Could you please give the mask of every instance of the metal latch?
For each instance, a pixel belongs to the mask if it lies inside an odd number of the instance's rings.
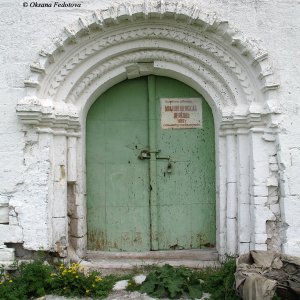
[[[149,159],[151,158],[150,151],[148,150],[142,150],[139,155],[138,158],[141,160]]]
[[[138,159],[142,160],[151,159],[151,153],[155,153],[156,154],[156,160],[167,160],[168,162],[166,169],[164,173],[164,177],[166,173],[171,174],[173,170],[173,167],[170,156],[164,157],[158,157],[157,154],[161,152],[161,150],[152,151],[145,149],[143,151],[142,149],[139,155],[138,154]]]
[[[141,150],[140,155],[139,153],[138,158],[142,160],[146,159],[150,159],[151,157],[151,153],[153,153],[158,154],[161,150],[152,151],[145,149],[143,150]]]

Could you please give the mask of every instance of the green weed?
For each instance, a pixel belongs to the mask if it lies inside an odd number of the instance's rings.
[[[208,268],[198,271],[182,267],[176,268],[169,265],[165,265],[161,267],[152,267],[144,282],[140,285],[135,284],[134,281],[130,281],[127,290],[131,291],[136,290],[157,298],[167,297],[173,299],[183,297],[187,297],[190,299],[201,298],[203,292],[211,294],[210,299],[215,300],[231,300],[240,299],[235,295],[234,284],[235,279],[234,275],[236,268],[234,259],[229,259],[219,268]]]
[[[89,296],[95,298],[102,298],[108,295],[117,279],[113,276],[100,277],[102,275],[98,272],[92,272],[88,274],[85,274],[83,269],[78,264],[74,263],[68,267],[62,264],[59,266],[58,271],[51,273],[48,282],[50,284],[52,293],[68,297],[83,296]]]
[[[167,297],[173,299],[182,297],[186,297],[190,299],[201,298],[204,292],[211,293],[211,300],[233,300],[238,299],[233,288],[234,284],[235,262],[232,258],[226,262],[221,268],[210,268],[197,271],[182,267],[175,268],[169,265],[165,265],[161,267],[153,266],[147,269],[148,274],[145,281],[140,285],[135,283],[132,279],[136,272],[129,275],[118,276],[112,275],[103,277],[97,272],[85,273],[83,269],[77,264],[72,264],[69,266],[62,264],[58,266],[45,265],[43,261],[39,260],[29,263],[24,263],[19,266],[16,273],[10,276],[5,273],[3,269],[0,269],[0,300],[22,300],[31,299],[42,296],[46,294],[54,294],[69,297],[77,297],[88,296],[94,299],[101,299],[108,296],[113,286],[118,280],[125,279],[129,279],[128,291],[138,291],[157,298]]]
[[[178,298],[182,296],[187,296],[191,299],[200,298],[202,295],[202,291],[200,282],[195,273],[189,269],[181,267],[179,268],[175,268],[169,265],[165,265],[162,267],[158,267],[147,275],[146,279],[140,287],[139,289],[137,285],[129,286],[129,290],[135,289],[154,297],[158,298],[167,297],[173,299]]]
[[[57,267],[46,265],[40,260],[29,263],[24,263],[19,266],[17,271],[14,275],[10,276],[0,272],[0,300],[25,300],[43,296],[47,294],[51,294],[60,295],[68,297],[76,297],[88,296],[94,299],[100,299],[107,296],[118,279],[118,277],[112,275],[101,278],[101,274],[97,272],[93,272],[85,274],[78,264],[72,264],[69,266],[62,264]]]
[[[19,266],[17,274],[13,276],[8,275],[3,273],[0,282],[0,300],[18,300],[29,299],[33,297],[39,297],[45,295],[46,291],[49,290],[50,286],[47,282],[48,279],[52,270],[50,266],[44,264],[40,261],[36,261],[31,263],[26,264],[24,263]]]
[[[203,282],[202,286],[204,291],[211,294],[210,300],[222,300],[220,299],[229,300],[234,300],[239,299],[235,293],[234,287],[235,279],[234,275],[236,270],[236,266],[235,259],[228,259],[220,268],[216,268],[212,269],[212,268],[205,269],[201,271],[198,271],[198,276]]]

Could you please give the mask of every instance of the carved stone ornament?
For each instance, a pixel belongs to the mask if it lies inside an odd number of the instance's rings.
[[[206,99],[225,122],[243,118],[249,122],[252,116],[279,112],[272,92],[278,85],[269,62],[267,53],[259,47],[255,41],[247,39],[237,30],[230,27],[226,21],[218,19],[214,13],[208,13],[195,6],[186,6],[180,2],[172,3],[161,1],[146,1],[142,4],[133,5],[126,3],[104,10],[95,10],[93,14],[80,19],[66,28],[49,48],[40,52],[40,60],[31,65],[31,77],[24,82],[29,94],[17,104],[17,113],[24,123],[55,127],[57,122],[60,127],[76,129],[79,125],[79,115],[85,103],[79,104],[81,95],[90,89],[90,97],[96,90],[104,75],[122,67],[124,74],[129,65],[149,62],[155,65],[151,73],[159,75],[164,67],[169,64],[169,76],[189,81],[186,73],[193,73],[198,85],[197,89],[205,95],[214,90],[217,95],[212,99]],[[182,76],[176,76],[180,71]],[[93,91],[90,86],[96,86]]]

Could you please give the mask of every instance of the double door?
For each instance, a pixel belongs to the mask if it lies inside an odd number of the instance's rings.
[[[211,109],[201,95],[183,83],[167,77],[149,76],[129,80],[119,83],[100,96],[91,107],[87,117],[86,130],[87,197],[88,249],[110,251],[140,251],[178,249],[194,249],[215,245],[215,180],[214,125]],[[179,116],[183,117],[178,122],[184,122],[189,113],[175,112],[173,106],[166,106],[166,102],[171,104],[173,98],[175,102],[192,100],[193,106],[186,106],[186,110],[200,109],[198,125],[185,127],[181,125],[168,127],[173,115],[177,122]],[[172,111],[166,112],[167,107]]]

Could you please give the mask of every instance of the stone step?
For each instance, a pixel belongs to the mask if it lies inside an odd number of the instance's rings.
[[[116,260],[103,260],[83,261],[79,264],[90,271],[96,271],[101,272],[103,276],[111,274],[120,274],[129,272],[137,268],[142,268],[148,266],[162,266],[166,264],[173,265],[171,266],[178,267],[182,266],[184,267],[196,269],[206,268],[209,267],[216,268],[220,267],[220,263],[217,261],[207,261],[185,260],[160,260],[162,261],[154,260],[132,260],[134,259],[127,260],[123,259],[118,261]]]
[[[214,249],[196,249],[194,250],[185,250],[157,251],[135,252],[118,252],[96,251],[88,251],[86,258],[89,260],[100,260],[98,259],[115,260],[125,259],[141,260],[173,260],[210,261],[218,261],[218,252]]]
[[[94,251],[90,251],[87,253],[86,260],[81,262],[80,264],[91,271],[95,270],[100,272],[104,275],[115,273],[125,273],[136,268],[139,268],[153,265],[156,266],[163,266],[165,263],[177,267],[182,266],[197,269],[209,267],[219,267],[218,254],[215,249],[209,250],[204,250],[188,250],[166,251],[133,252],[114,252]]]

